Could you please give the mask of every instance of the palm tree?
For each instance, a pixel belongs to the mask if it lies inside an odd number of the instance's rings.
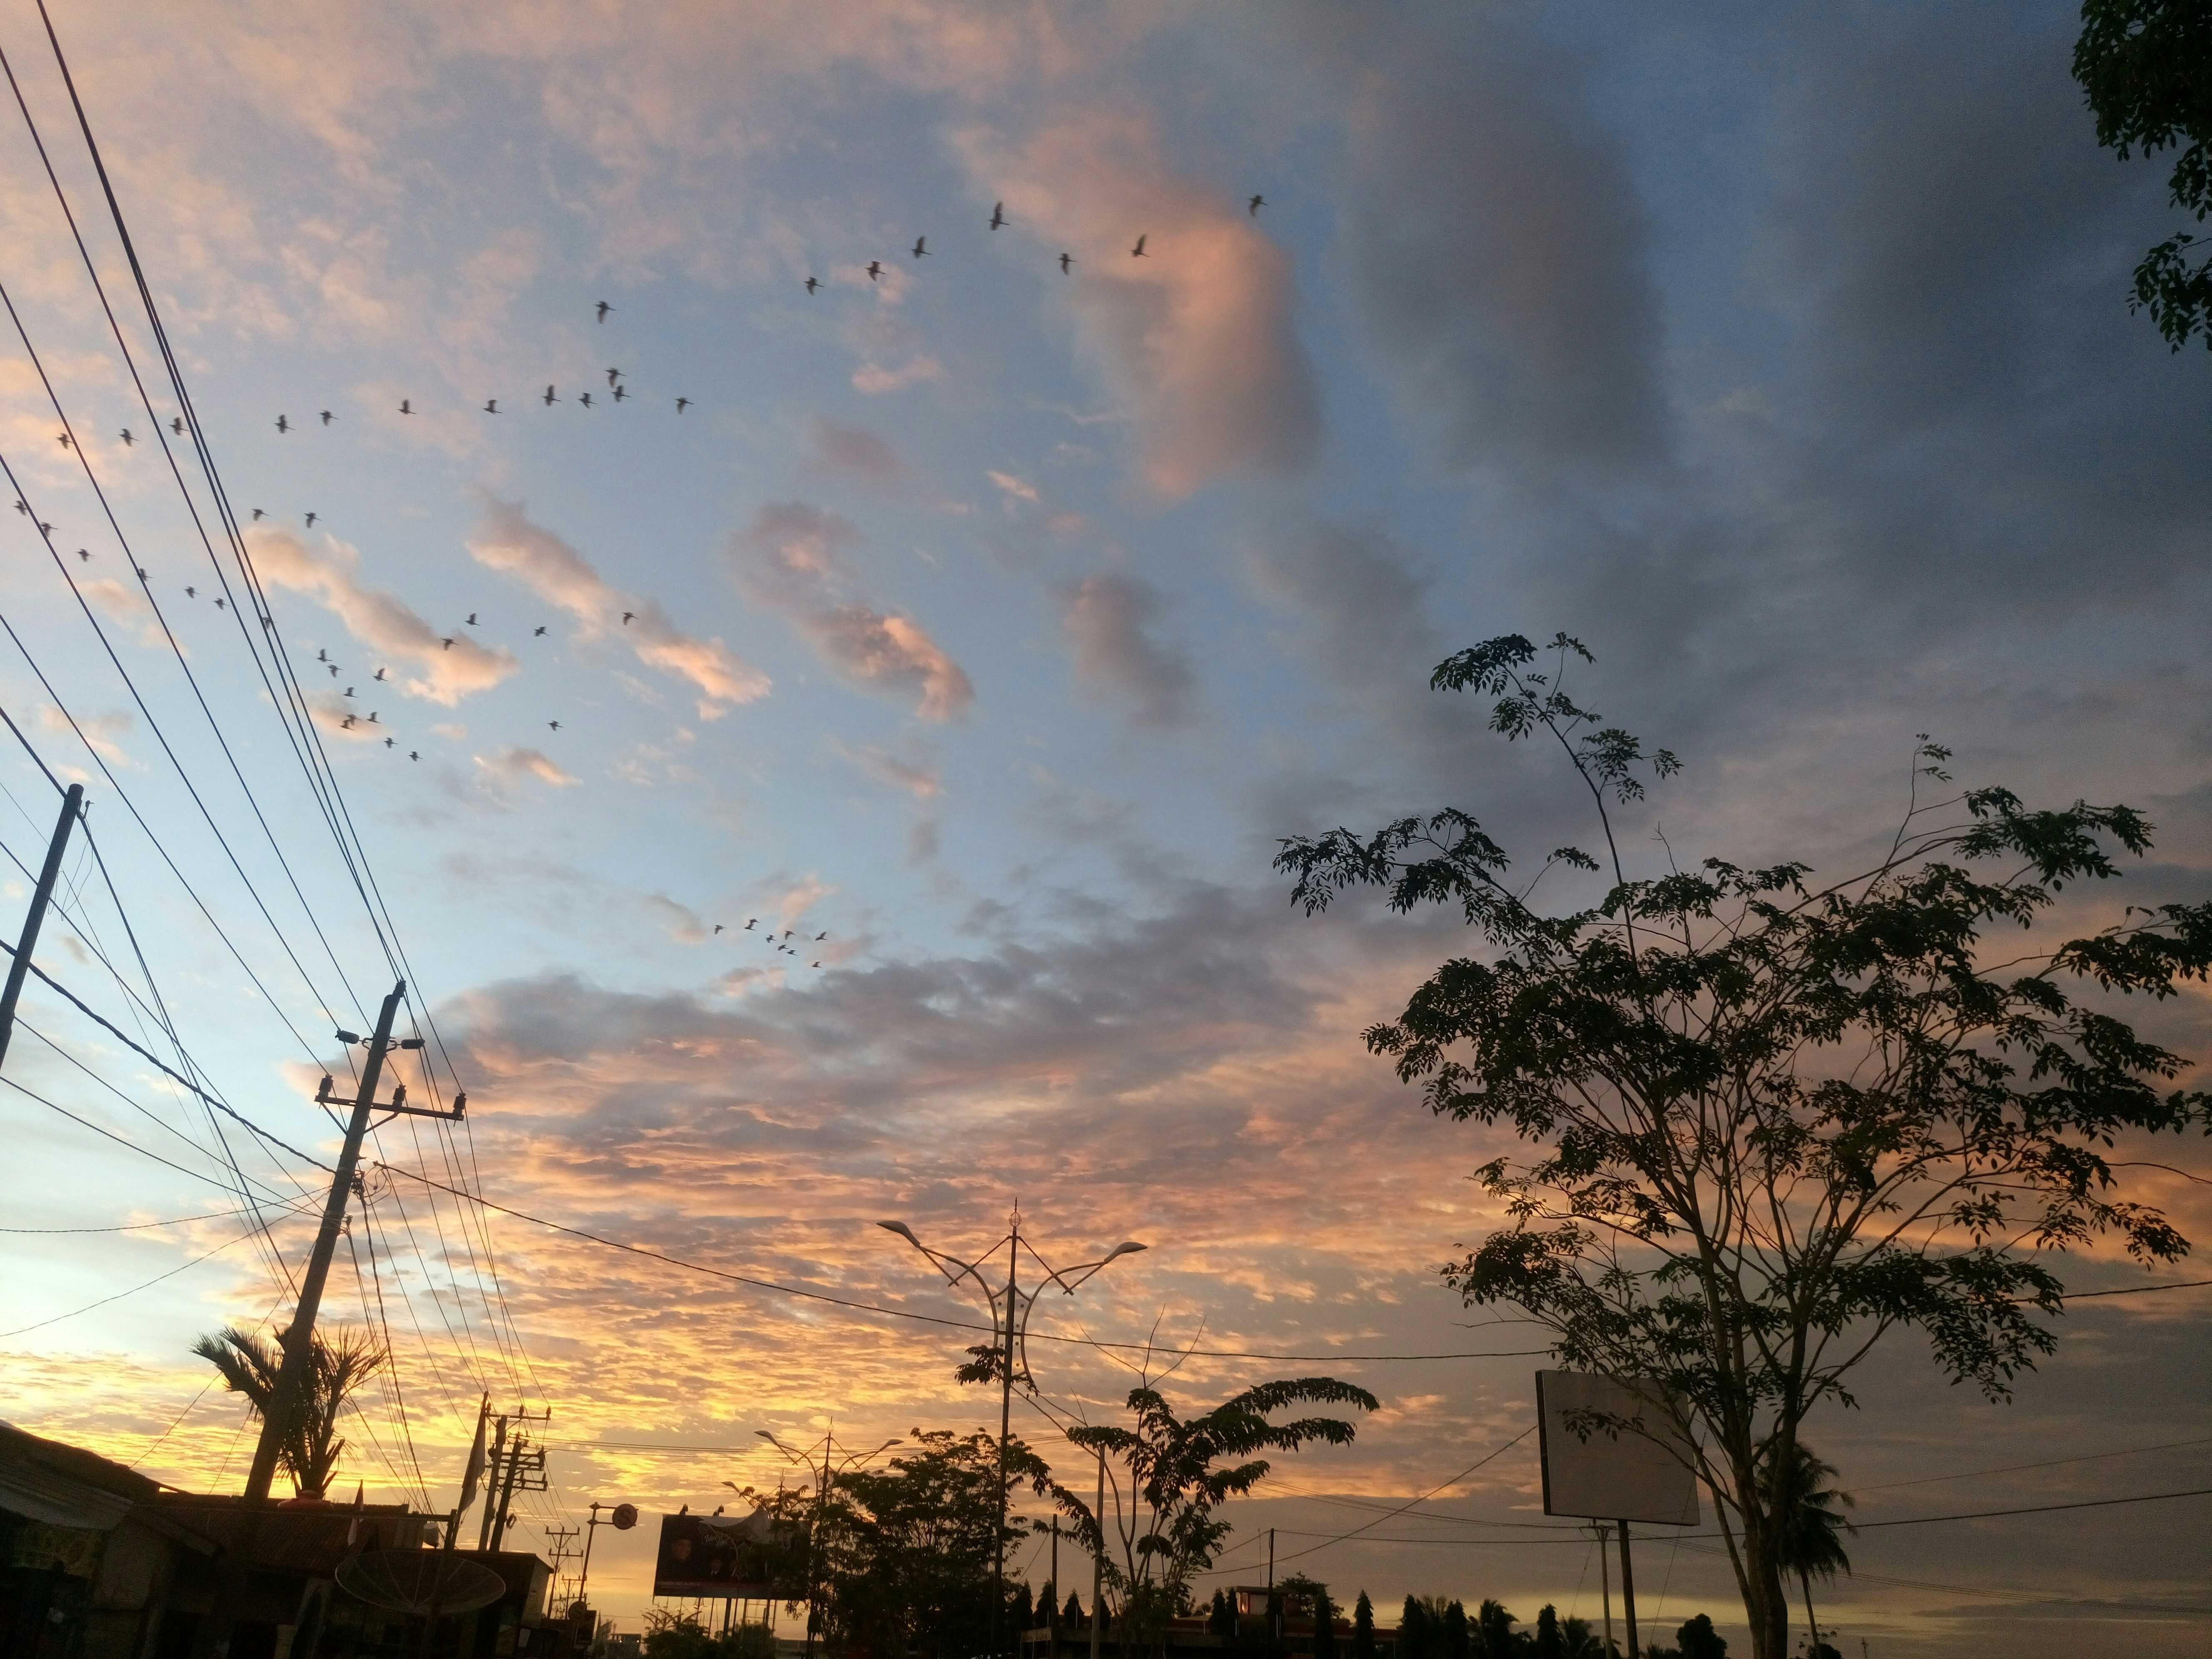
[[[1801,1442],[1794,1442],[1789,1462],[1768,1471],[1780,1528],[1776,1559],[1783,1570],[1797,1573],[1804,1597],[1808,1628],[1808,1659],[1819,1659],[1821,1645],[1810,1591],[1810,1578],[1815,1575],[1832,1582],[1839,1569],[1847,1573],[1852,1569],[1840,1536],[1853,1528],[1835,1506],[1856,1507],[1853,1497],[1824,1483],[1832,1482],[1838,1471]]]
[[[285,1428],[279,1443],[278,1459],[301,1496],[321,1496],[348,1443],[336,1434],[339,1415],[350,1396],[385,1364],[387,1355],[366,1336],[341,1329],[331,1340],[316,1334],[311,1344],[311,1365],[295,1422]],[[265,1417],[273,1401],[283,1361],[282,1347],[233,1325],[216,1334],[200,1337],[191,1350],[214,1364],[231,1392],[245,1395],[255,1415]]]

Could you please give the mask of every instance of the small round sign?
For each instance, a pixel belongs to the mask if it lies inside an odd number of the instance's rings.
[[[611,1522],[616,1529],[627,1530],[635,1527],[638,1520],[638,1510],[634,1504],[624,1503],[615,1507],[611,1514]]]

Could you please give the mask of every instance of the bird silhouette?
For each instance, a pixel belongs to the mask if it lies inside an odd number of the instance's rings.
[[[135,444],[135,439],[130,428],[122,428],[119,434],[121,441],[128,448]]]
[[[561,728],[561,724],[557,720],[549,721],[548,726],[550,730],[556,732]]]
[[[288,417],[281,413],[276,422],[276,429],[281,434],[288,433],[290,428]]]
[[[827,934],[826,930],[816,935],[815,942],[820,942],[826,939]]]
[[[381,682],[386,679],[387,670],[380,666],[375,672],[373,678],[375,681]]]
[[[811,296],[817,290],[820,285],[819,279],[811,275],[805,279],[804,286]]]
[[[588,391],[580,395],[580,400],[581,406],[588,409],[593,407],[593,394]]]
[[[538,625],[533,630],[533,637],[544,636],[547,632],[547,627],[544,625]]]
[[[549,407],[558,400],[556,392],[556,387],[550,383],[546,387],[542,398],[543,403]]]
[[[610,368],[605,372],[608,383],[611,387],[614,386],[621,378],[622,371],[617,368]]]
[[[1003,202],[994,203],[994,212],[988,227],[994,231],[1003,227],[1007,222],[1003,212]]]
[[[88,562],[91,556],[87,549],[80,548],[77,551],[77,556],[82,562]]]
[[[419,762],[421,757],[418,751],[410,750],[409,759],[412,762]]]
[[[356,723],[355,716],[348,715],[342,720],[342,729],[348,730],[352,729]]]
[[[821,962],[817,959],[809,963],[811,969],[819,969],[822,965]]]
[[[377,711],[371,711],[368,718],[371,723],[379,723],[379,718]]]
[[[259,522],[265,515],[265,510],[258,507],[252,509],[252,521]]]
[[[213,602],[218,610],[227,610],[227,600],[222,597],[216,597]]]
[[[496,398],[489,398],[484,407],[484,412],[495,415],[499,412]]]
[[[51,523],[42,521],[38,524],[38,528],[42,537],[50,537],[53,527]]]
[[[675,400],[676,412],[680,416],[688,406],[690,401],[687,397],[679,396]]]
[[[349,685],[344,689],[343,696],[348,698],[353,698],[356,695],[356,689]],[[187,589],[188,592],[191,590]]]
[[[173,417],[171,423],[173,433],[181,436],[185,429],[185,424],[181,416]]]
[[[66,433],[58,434],[58,441],[61,447],[67,449],[72,447],[72,438]]]
[[[880,276],[882,267],[879,261],[872,260],[866,269],[866,273],[872,283]]]
[[[338,666],[334,664],[329,665],[329,672],[331,677],[335,678],[339,672]]]
[[[1059,257],[1059,264],[1063,275],[1068,274],[1073,260],[1072,254],[1063,252]]]
[[[305,514],[305,526],[312,530],[319,515],[316,512],[311,511]]]
[[[477,617],[477,613],[471,611],[465,619],[465,625],[473,627],[478,625]]]
[[[625,626],[629,625],[636,614],[633,611],[625,611],[622,615],[622,623]]]
[[[325,409],[319,411],[319,422],[325,428],[331,423],[335,417],[333,412]]]
[[[396,738],[387,736],[384,742],[384,745],[389,750],[396,744]]]
[[[744,931],[752,931],[757,925],[757,918],[750,918],[745,925]]]
[[[404,416],[411,416],[414,411],[411,409],[411,400],[404,398],[398,410]]]
[[[792,937],[793,930],[787,928],[784,932],[782,937],[787,939]]]
[[[441,648],[449,652],[455,641],[452,636],[443,636],[441,640]]]
[[[1146,257],[1146,251],[1148,236],[1145,234],[1140,234],[1132,250],[1132,257]]]
[[[1249,199],[1248,205],[1248,213],[1249,216],[1255,217],[1260,209],[1267,204],[1263,195],[1255,193]]]
[[[615,308],[609,303],[602,300],[597,302],[596,307],[598,322],[603,324],[610,312]]]
[[[317,659],[318,663],[327,663],[329,659],[326,652],[326,648],[319,648]]]
[[[196,598],[197,592],[196,586],[188,586],[184,589],[188,598]]]
[[[925,236],[918,236],[911,252],[911,257],[917,258],[923,257],[928,257]]]
[[[725,930],[723,924],[714,924],[713,929],[713,933],[718,935]]]
[[[688,1502],[679,1507],[679,1515],[688,1514],[689,1510]]]
[[[617,383],[613,388],[613,394],[615,400],[618,402],[625,399],[628,395],[626,387],[620,383]]]

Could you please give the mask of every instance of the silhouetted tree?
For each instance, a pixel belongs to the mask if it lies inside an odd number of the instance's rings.
[[[337,1432],[340,1414],[353,1394],[385,1364],[387,1355],[364,1334],[334,1328],[327,1335],[319,1331],[310,1343],[308,1371],[293,1407],[293,1421],[281,1431],[277,1459],[301,1496],[322,1497],[348,1444]],[[264,1419],[271,1407],[283,1362],[282,1335],[271,1343],[234,1325],[197,1340],[191,1351],[215,1365],[228,1390],[246,1396],[254,1417]]]
[[[1376,1659],[1377,1649],[1372,1603],[1367,1592],[1362,1588],[1355,1602],[1351,1644],[1352,1659]]]
[[[1071,1589],[1061,1612],[1062,1622],[1071,1628],[1079,1627],[1083,1622],[1083,1613],[1078,1593]]]
[[[1409,1594],[1405,1599],[1401,1615],[1397,1648],[1397,1659],[1441,1659],[1438,1631],[1428,1608],[1418,1596]]]
[[[1797,1573],[1802,1590],[1811,1648],[1817,1648],[1820,1638],[1809,1585],[1814,1575],[1832,1582],[1838,1571],[1849,1572],[1851,1566],[1840,1537],[1851,1525],[1832,1505],[1854,1506],[1852,1496],[1823,1485],[1832,1480],[1838,1471],[1801,1442],[1794,1443],[1789,1461],[1769,1466],[1769,1482],[1779,1481],[1773,1501],[1783,1523],[1778,1549],[1783,1569]]]
[[[1476,1640],[1462,1602],[1455,1599],[1449,1602],[1441,1619],[1439,1644],[1443,1659],[1474,1659]]]
[[[1514,1650],[1513,1626],[1517,1621],[1500,1602],[1493,1599],[1486,1599],[1480,1604],[1476,1621],[1483,1659],[1510,1659]]]
[[[1338,1610],[1325,1584],[1316,1583],[1307,1593],[1314,1622],[1313,1659],[1336,1659],[1337,1650],[1334,1626]]]
[[[1034,1628],[1036,1623],[1036,1604],[1030,1587],[1025,1581],[1017,1586],[1009,1595],[1010,1627],[1017,1632]]]
[[[1725,1659],[1728,1644],[1716,1631],[1710,1616],[1701,1613],[1682,1624],[1677,1631],[1677,1649],[1681,1659]]]
[[[1208,1620],[1208,1631],[1227,1642],[1233,1642],[1237,1635],[1237,1619],[1234,1606],[1225,1591],[1217,1589],[1214,1592]]]
[[[1547,1602],[1540,1610],[1534,1627],[1532,1646],[1534,1659],[1565,1659],[1565,1645],[1555,1606]]]
[[[2142,1262],[2175,1260],[2190,1247],[2160,1212],[2118,1194],[2116,1139],[2212,1123],[2212,1094],[2170,1087],[2185,1063],[2112,1016],[2118,994],[2166,998],[2212,969],[2212,902],[2130,909],[2098,934],[1982,947],[1990,929],[2033,930],[2068,884],[2118,876],[2117,854],[2148,851],[2151,826],[2125,805],[2031,810],[2002,787],[1920,802],[1948,752],[1923,741],[1903,823],[1867,869],[1818,887],[1802,862],[1748,870],[1717,859],[1631,879],[1613,815],[1680,764],[1566,696],[1560,676],[1589,652],[1561,634],[1547,659],[1521,635],[1496,638],[1439,664],[1431,685],[1487,696],[1493,731],[1557,744],[1595,808],[1607,862],[1570,845],[1544,860],[1606,882],[1589,907],[1538,910],[1501,846],[1464,810],[1284,842],[1277,860],[1310,912],[1352,887],[1382,886],[1395,909],[1448,902],[1483,933],[1483,948],[1442,964],[1393,1020],[1364,1034],[1440,1115],[1510,1127],[1537,1149],[1526,1162],[1496,1158],[1478,1176],[1509,1219],[1446,1274],[1469,1305],[1514,1303],[1551,1331],[1559,1364],[1617,1376],[1654,1376],[1714,1506],[1751,1628],[1753,1659],[1786,1659],[1789,1613],[1776,1501],[1761,1478],[1821,1403],[1850,1401],[1849,1375],[1888,1333],[1917,1327],[1944,1371],[1997,1399],[2056,1342],[2043,1320],[2062,1311],[2063,1287],[2041,1256],[2112,1233]]]

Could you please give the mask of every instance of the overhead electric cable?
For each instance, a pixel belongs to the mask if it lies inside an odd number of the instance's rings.
[[[258,1227],[247,1229],[205,1252],[144,1282],[71,1310],[0,1333],[0,1339],[11,1338],[70,1319],[125,1298],[172,1278],[255,1236]]]

